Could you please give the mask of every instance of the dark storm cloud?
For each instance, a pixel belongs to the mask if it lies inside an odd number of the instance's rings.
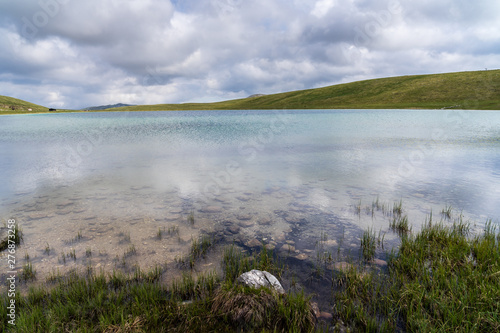
[[[42,0],[4,1],[0,3],[0,94],[26,99],[40,104],[61,107],[80,107],[97,104],[208,101],[242,97],[255,93],[270,93],[315,87],[361,79],[383,76],[494,68],[498,60],[500,32],[499,7],[496,1],[445,1],[291,0],[209,0],[205,1],[185,0],[86,0]]]

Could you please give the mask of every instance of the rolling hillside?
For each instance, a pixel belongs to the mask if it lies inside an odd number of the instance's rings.
[[[412,108],[435,109],[447,108],[468,109],[481,109],[500,110],[500,70],[465,72],[439,74],[404,76],[369,80],[331,86],[320,88],[297,91],[212,103],[161,104],[155,105],[142,105],[112,109],[113,111],[136,110],[192,110],[257,109],[343,109]]]
[[[444,108],[457,109],[500,110],[500,70],[465,72],[438,74],[403,76],[368,80],[336,85],[320,88],[266,95],[258,95],[247,98],[211,103],[197,103],[142,105],[115,107],[105,110],[114,111],[146,111],[169,110],[226,110],[249,109],[376,109],[380,108],[389,109],[440,109]],[[0,114],[9,114],[47,112],[48,108],[6,96],[0,96]],[[57,110],[63,112],[70,112],[70,110]]]
[[[46,112],[49,110],[46,107],[31,103],[18,99],[10,97],[0,95],[0,114],[8,114],[27,113],[31,113]]]

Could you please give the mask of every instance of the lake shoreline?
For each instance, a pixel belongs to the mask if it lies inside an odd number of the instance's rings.
[[[203,265],[203,257],[215,249],[214,244],[192,248],[193,266],[185,268],[181,278],[166,285],[160,282],[161,275],[168,274],[169,268],[158,266],[149,271],[136,270],[127,276],[120,273],[105,274],[89,267],[86,272],[74,272],[66,276],[54,276],[48,283],[50,287],[31,289],[25,297],[18,294],[15,298],[17,306],[17,329],[24,331],[59,329],[63,327],[74,327],[105,331],[134,327],[148,331],[162,329],[197,330],[202,322],[212,330],[234,329],[244,327],[248,330],[275,330],[277,322],[286,331],[305,331],[326,332],[330,327],[340,331],[347,329],[392,331],[418,331],[424,329],[443,329],[466,332],[475,327],[485,331],[494,331],[500,328],[499,322],[483,317],[480,313],[494,313],[499,308],[494,295],[500,296],[500,288],[495,277],[500,269],[500,235],[494,224],[487,223],[484,234],[470,235],[469,223],[463,222],[460,215],[448,214],[443,217],[452,224],[448,226],[429,217],[424,228],[416,234],[400,228],[402,245],[396,252],[392,251],[385,269],[372,269],[368,252],[364,253],[361,261],[336,263],[330,273],[311,266],[311,279],[321,281],[321,275],[332,276],[324,281],[331,281],[332,307],[318,309],[311,298],[294,280],[294,274],[286,264],[286,258],[263,248],[246,255],[233,246],[225,247],[220,271],[197,272],[196,266]],[[236,276],[252,269],[261,269],[276,275],[286,286],[287,296],[279,297],[269,291],[257,292],[239,287],[235,283]],[[235,297],[246,299],[240,306],[252,307],[253,297],[264,297],[270,305],[261,309],[263,317],[248,316],[244,321],[234,319],[231,311],[221,311],[216,300],[222,293],[226,302]],[[2,328],[7,332],[12,332],[6,306],[0,310]],[[376,237],[368,232],[368,238],[373,237],[372,241],[361,243],[361,247],[378,247]],[[28,282],[36,277],[35,270],[29,276],[25,269],[20,277]],[[426,301],[421,302],[419,288],[429,289]],[[5,305],[11,298],[4,294],[0,300]],[[468,309],[465,327],[462,315],[464,308]],[[275,313],[276,301],[285,308]],[[115,303],[115,296],[129,300]],[[99,318],[88,313],[97,310],[100,314]],[[467,285],[467,297],[460,292]],[[482,300],[480,309],[476,300],[479,296]],[[87,294],[84,300],[74,295]],[[450,302],[449,296],[459,299]],[[434,272],[430,281],[429,272]],[[52,313],[50,321],[45,319]],[[485,293],[492,298],[484,298]]]

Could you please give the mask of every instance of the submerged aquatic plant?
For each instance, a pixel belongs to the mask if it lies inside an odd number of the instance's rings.
[[[368,230],[364,231],[363,236],[361,240],[361,247],[362,253],[364,260],[369,261],[373,259],[375,255],[376,245],[377,239],[376,241],[376,236],[375,232],[371,229],[369,228]]]

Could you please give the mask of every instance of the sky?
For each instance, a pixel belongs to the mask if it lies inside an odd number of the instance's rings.
[[[143,104],[209,102],[241,98],[254,94],[267,94],[320,87],[359,80],[393,76],[495,69],[500,67],[500,1],[495,0],[250,0],[36,0],[0,0],[0,94],[18,98],[49,107],[78,109],[90,106],[120,103]]]

